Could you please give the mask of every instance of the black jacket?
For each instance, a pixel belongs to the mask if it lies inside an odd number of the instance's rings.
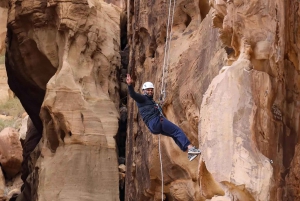
[[[152,98],[149,97],[145,95],[141,95],[141,94],[135,92],[133,86],[129,85],[128,86],[128,90],[131,97],[135,100],[138,107],[139,112],[142,117],[142,118],[146,125],[148,125],[148,122],[161,114],[158,107],[159,107]]]

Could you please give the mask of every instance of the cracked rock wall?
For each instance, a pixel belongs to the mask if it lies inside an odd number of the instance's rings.
[[[199,145],[203,153],[196,162],[187,162],[186,153],[182,153],[170,138],[162,136],[162,154],[164,178],[164,198],[170,200],[299,200],[298,170],[299,158],[299,57],[299,29],[297,25],[299,20],[299,1],[224,1],[212,0],[208,2],[202,1],[190,0],[188,1],[176,1],[172,38],[170,50],[170,64],[167,70],[166,100],[163,109],[167,117],[181,127],[194,144]],[[129,69],[135,80],[135,89],[139,91],[144,81],[154,81],[156,89],[156,99],[160,94],[165,42],[168,11],[168,2],[130,2],[129,39],[131,50]],[[134,121],[129,124],[127,146],[134,147],[127,152],[127,186],[134,190],[127,190],[126,200],[161,200],[161,178],[157,136],[151,135],[138,116],[133,102],[129,102],[129,117]]]
[[[260,200],[265,201],[300,200],[299,193],[299,86],[299,2],[295,0],[282,1],[180,0],[176,1],[169,55],[169,65],[163,70],[169,1],[127,1],[127,8],[124,1],[100,1],[92,0],[60,1],[10,0],[6,44],[6,66],[9,86],[20,99],[31,119],[31,134],[26,137],[23,155],[28,174],[23,176],[25,188],[17,200],[21,201],[46,200],[100,200],[119,200],[118,167],[114,136],[118,131],[119,84],[117,78],[121,61],[119,52],[121,44],[129,62],[127,70],[135,81],[135,90],[140,91],[143,82],[152,81],[155,85],[155,98],[159,99],[162,83],[162,71],[166,72],[166,97],[163,109],[167,118],[181,127],[193,144],[200,147],[203,154],[190,163],[171,138],[161,136],[161,148],[163,172],[163,193],[158,146],[158,137],[150,133],[139,116],[132,99],[128,99],[128,122],[126,152],[125,200],[144,201],[161,200],[161,195],[166,200],[191,201]],[[120,21],[127,16],[127,44],[120,40]],[[121,7],[129,12],[121,14]]]

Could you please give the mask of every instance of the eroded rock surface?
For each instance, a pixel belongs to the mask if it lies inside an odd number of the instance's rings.
[[[1,1],[0,6],[0,58],[3,59],[2,57],[4,56],[5,50],[5,44],[6,32],[6,28],[7,20],[8,10],[7,6],[9,6],[4,2],[6,1]],[[2,59],[1,62],[3,62]]]
[[[7,81],[7,76],[5,67],[4,62],[5,64],[5,49],[6,29],[7,22],[8,8],[8,2],[6,1],[1,1],[0,4],[0,104],[5,102],[9,99],[12,94],[11,91],[8,86]]]
[[[221,184],[219,185],[230,198],[236,197],[240,200],[269,200],[269,195],[272,185],[272,177],[273,169],[269,159],[259,152],[253,139],[254,137],[251,132],[251,128],[253,123],[254,110],[255,106],[252,94],[251,84],[252,80],[251,78],[252,74],[261,73],[254,71],[249,72],[243,69],[252,63],[241,54],[240,58],[230,66],[222,69],[220,75],[214,78],[204,96],[201,111],[201,119],[199,127],[201,145],[203,152],[203,158],[207,170],[211,173],[214,180]],[[206,183],[209,181],[204,177],[200,183]],[[245,185],[241,190],[238,185]],[[222,110],[216,110],[216,108],[222,108]],[[223,93],[227,91],[231,93]],[[223,123],[216,123],[221,121]]]
[[[49,200],[99,200],[118,200],[118,181],[124,182],[124,171],[119,175],[114,136],[119,130],[122,134],[116,140],[126,139],[126,159],[119,160],[126,164],[125,188],[126,192],[125,200],[145,201],[152,200],[181,200],[211,200],[218,201],[241,200],[245,201],[260,200],[299,200],[299,79],[299,2],[294,0],[284,1],[261,1],[177,0],[172,25],[172,36],[167,33],[169,5],[167,1],[127,1],[127,13],[122,13],[118,7],[124,8],[125,2],[106,0],[106,2],[93,0],[57,1],[10,0],[7,43],[6,64],[9,85],[20,99],[32,121],[26,136],[23,156],[26,158],[23,177],[25,189],[19,197],[18,201]],[[132,99],[128,99],[127,107],[128,121],[127,138],[123,128],[118,130],[119,88],[124,98],[126,85],[118,83],[119,69],[120,64],[128,67],[127,71],[135,80],[135,90],[140,91],[143,82],[152,81],[155,85],[155,99],[159,98],[162,89],[167,93],[163,109],[167,118],[181,127],[193,144],[201,148],[203,154],[190,163],[186,153],[182,153],[172,139],[161,135],[161,154],[158,150],[158,136],[150,134],[138,114]],[[128,21],[128,38],[120,42],[120,18],[122,29]],[[163,180],[161,174],[159,153],[162,157]],[[170,48],[165,50],[166,42],[170,42]],[[119,47],[123,58],[120,62]]]
[[[300,199],[294,191],[298,188],[292,184],[297,178],[296,174],[293,178],[286,179],[286,175],[294,175],[290,171],[291,166],[298,156],[296,150],[299,131],[299,123],[298,119],[299,111],[299,96],[297,95],[299,90],[299,66],[298,57],[299,35],[297,30],[291,33],[290,29],[298,30],[293,24],[299,22],[299,14],[294,15],[295,11],[299,8],[299,3],[293,1],[283,2],[277,1],[271,2],[253,1],[249,2],[235,1],[211,1],[211,4],[214,8],[214,26],[219,28],[220,38],[229,51],[229,60],[228,64],[232,67],[225,67],[224,70],[233,71],[228,69],[239,66],[249,73],[250,82],[245,79],[241,79],[242,87],[238,91],[251,89],[249,100],[243,105],[251,105],[251,114],[248,119],[242,121],[244,113],[236,112],[235,118],[215,118],[215,122],[225,121],[235,122],[239,122],[239,127],[249,122],[249,127],[247,132],[243,129],[234,130],[235,124],[231,124],[222,128],[228,133],[243,133],[244,137],[248,136],[248,142],[252,140],[250,148],[246,143],[242,146],[249,159],[253,158],[255,152],[251,151],[257,148],[271,163],[273,169],[271,177],[272,181],[271,185],[267,185],[269,189],[269,195],[257,194],[253,185],[250,191],[254,199],[283,200],[293,197],[294,200]],[[225,93],[220,94],[221,85],[218,85],[208,96],[216,96],[217,100],[227,99],[231,97],[237,101],[243,100],[232,96],[230,89]],[[255,160],[254,163],[259,170],[268,169],[268,164],[262,165],[265,158],[259,157],[261,160]],[[219,125],[215,126],[213,121],[209,126],[201,127],[201,133],[207,130],[213,131],[212,126],[217,127],[223,127]],[[255,185],[263,184],[259,182],[263,178],[268,178],[269,172],[265,172],[263,177],[258,177]],[[249,60],[248,65],[241,63],[241,58],[245,58]],[[212,116],[202,112],[204,118],[212,118]],[[244,54],[245,46],[249,46],[246,56]],[[240,106],[238,105],[230,108],[233,111]],[[239,175],[237,171],[231,175]],[[252,185],[246,185],[245,188],[249,188]],[[229,104],[223,104],[227,108]],[[208,103],[208,108],[209,106],[214,103]],[[247,165],[244,161],[242,165]]]
[[[101,199],[110,201],[119,199],[119,180],[115,138],[118,128],[119,87],[116,79],[120,63],[119,47],[120,43],[120,8],[112,4],[108,4],[102,1],[42,1],[38,2],[30,0],[20,2],[12,0],[10,4],[8,22],[7,53],[7,60],[6,65],[9,85],[20,99],[30,117],[33,124],[29,127],[24,143],[24,153],[23,173],[24,189],[18,200],[28,201],[39,200],[96,200]]]
[[[213,78],[225,63],[226,53],[220,46],[217,30],[212,28],[208,4],[203,1],[177,1],[174,16],[174,21],[172,29],[172,39],[170,43],[169,60],[170,65],[165,69],[166,95],[163,109],[167,118],[181,127],[193,144],[198,146],[198,126],[202,96]],[[145,2],[131,2],[130,7],[133,15],[130,17],[128,34],[131,51],[128,71],[135,80],[135,90],[141,92],[142,83],[148,81],[154,82],[155,88],[155,99],[158,100],[160,95],[163,69],[167,25],[168,3],[160,1],[149,4]],[[129,119],[131,120],[128,124],[127,148],[126,171],[126,200],[161,200],[162,194],[160,163],[158,148],[158,136],[150,134],[147,128],[137,114],[137,108],[130,98],[128,108]],[[198,163],[200,156],[190,163],[187,157],[187,153],[182,152],[174,142],[172,138],[161,136],[161,149],[163,173],[163,196],[168,199],[181,200],[204,200],[198,181]]]
[[[0,64],[0,104],[2,104],[4,103],[14,96],[7,83],[7,76],[6,69],[4,64]]]
[[[5,198],[5,180],[2,170],[1,166],[0,169],[0,200],[3,201]]]
[[[170,188],[170,183],[182,180],[199,181],[189,188],[189,200],[274,200],[299,199],[297,183],[298,179],[297,168],[299,128],[299,57],[299,40],[297,24],[299,20],[299,3],[295,1],[282,2],[252,1],[212,1],[208,3],[212,8],[208,14],[205,1],[176,1],[172,39],[170,49],[170,64],[167,70],[166,98],[164,108],[166,116],[181,127],[194,144],[200,143],[203,154],[199,161],[199,168],[184,160],[186,155],[180,152],[170,138],[162,137],[162,151],[164,179],[164,195],[169,198],[180,199]],[[153,2],[148,4],[141,2],[130,2],[131,17],[129,23],[129,42],[132,51],[130,56],[129,71],[136,80],[134,88],[138,91],[144,81],[154,81],[156,89],[156,97],[158,99],[161,87],[166,30],[168,5],[164,3]],[[126,145],[134,149],[127,152],[127,160],[135,164],[127,165],[127,188],[136,190],[128,192],[126,200],[134,199],[141,200],[161,199],[161,181],[159,155],[157,147],[157,137],[149,134],[138,115],[133,103],[129,101],[129,118],[133,120],[129,125],[128,135],[130,139]],[[150,152],[144,153],[145,148]]]
[[[23,159],[22,156],[22,149],[21,144],[19,140],[19,136],[18,131],[14,129],[9,127],[4,129],[0,132],[0,162],[2,169],[5,173],[5,175],[9,178],[13,178],[21,169],[21,163]]]

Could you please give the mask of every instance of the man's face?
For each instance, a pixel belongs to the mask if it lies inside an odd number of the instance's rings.
[[[153,97],[154,89],[152,88],[148,88],[144,90],[144,94],[150,97]]]

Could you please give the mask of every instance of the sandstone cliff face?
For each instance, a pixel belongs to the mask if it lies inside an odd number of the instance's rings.
[[[167,200],[202,200],[215,198],[211,200],[299,200],[298,164],[299,124],[299,80],[298,35],[299,3],[295,1],[282,2],[254,1],[209,1],[211,9],[207,16],[208,5],[201,1],[176,1],[174,20],[167,80],[167,94],[164,110],[167,117],[181,127],[194,144],[199,144],[203,152],[199,162],[187,162],[186,155],[179,150],[170,138],[162,137],[162,149],[164,180],[164,194]],[[168,7],[165,2],[130,2],[129,37],[132,53],[129,67],[136,80],[136,90],[140,90],[141,84],[149,80],[154,82],[156,87],[156,97],[159,98],[164,53],[163,53]],[[133,162],[127,165],[127,188],[136,190],[127,192],[126,200],[160,200],[161,192],[160,165],[157,150],[157,137],[150,134],[139,118],[133,102],[129,102],[130,112],[133,123],[129,125],[127,146],[135,147],[127,151],[127,162]]]
[[[167,70],[166,83],[166,98],[164,106],[164,111],[168,119],[180,126],[185,132],[192,143],[198,146],[198,126],[202,97],[211,81],[217,74],[220,68],[225,65],[226,52],[221,48],[221,44],[218,40],[218,31],[211,26],[212,18],[206,2],[182,1],[177,1],[175,10],[172,39],[170,47],[170,64]],[[151,81],[155,83],[157,100],[162,86],[161,81],[163,69],[165,39],[167,35],[166,31],[167,21],[168,5],[162,2],[156,2],[152,4],[131,2],[130,6],[133,14],[130,18],[129,25],[129,42],[132,52],[130,56],[129,70],[136,79],[135,86],[136,91],[140,91],[142,83],[146,81]],[[131,147],[127,153],[127,167],[126,200],[161,200],[161,184],[160,165],[158,149],[158,137],[150,134],[137,114],[136,108],[131,99],[128,105],[131,110],[129,118],[135,121],[129,124],[127,146]],[[162,160],[164,176],[164,193],[167,200],[205,200],[199,184],[198,164],[199,158],[190,163],[187,158],[187,153],[183,153],[170,137],[161,136],[162,148]],[[136,189],[134,191],[128,189]]]
[[[5,42],[6,32],[7,16],[8,9],[4,6],[6,5],[0,5],[0,53],[1,57],[4,55],[5,51]],[[3,62],[2,60],[1,62]]]
[[[54,76],[49,80],[45,97],[42,107],[41,116],[44,127],[43,146],[41,155],[45,158],[37,162],[42,167],[39,177],[38,200],[61,200],[65,199],[76,200],[96,200],[100,198],[104,200],[118,200],[118,170],[116,148],[114,137],[118,129],[118,86],[116,82],[116,75],[120,61],[119,51],[119,21],[120,11],[116,7],[100,2],[90,8],[83,4],[79,5],[66,2],[56,6],[62,10],[60,19],[67,19],[66,24],[61,21],[61,26],[67,26],[67,32],[61,39],[65,45],[62,49],[62,62]],[[66,8],[72,9],[68,13],[62,12]],[[74,15],[76,11],[82,12],[82,15]],[[73,22],[79,22],[73,28]],[[97,22],[102,19],[101,25]],[[57,170],[57,165],[62,166]]]
[[[6,64],[9,85],[19,98],[31,119],[24,144],[23,180],[25,188],[17,201],[48,200],[119,200],[118,167],[115,141],[113,137],[120,130],[124,133],[124,128],[118,129],[119,88],[126,89],[123,83],[118,83],[119,67],[123,65],[135,80],[135,90],[140,91],[143,81],[155,82],[155,98],[158,99],[163,88],[162,80],[163,71],[166,84],[166,97],[163,109],[167,118],[181,127],[193,144],[201,148],[203,154],[190,163],[186,153],[181,152],[171,138],[161,136],[161,150],[163,173],[163,192],[157,136],[151,134],[140,118],[133,100],[129,98],[127,103],[128,119],[126,154],[125,200],[139,201],[158,200],[196,201],[263,200],[299,200],[299,163],[300,158],[299,137],[299,32],[298,28],[299,14],[299,2],[294,0],[284,1],[260,1],[180,0],[176,1],[169,52],[164,49],[166,44],[169,4],[165,1],[127,1],[127,16],[119,10],[125,7],[123,1],[100,1],[92,0],[60,1],[10,0],[7,41]],[[120,26],[125,27],[127,21],[128,40],[120,41]],[[5,187],[0,175],[0,197]],[[121,171],[120,178],[124,178],[125,167],[120,166]],[[165,56],[169,65],[164,67]],[[123,114],[127,115],[127,110],[122,108]],[[121,117],[122,123],[126,122],[126,118]],[[121,97],[126,96],[122,90]],[[119,52],[121,48],[122,62]]]
[[[108,4],[102,1],[35,1],[27,0],[22,2],[16,1],[10,1],[8,28],[6,64],[9,85],[18,96],[32,120],[33,124],[25,140],[25,147],[23,155],[26,161],[24,168],[27,175],[23,175],[23,181],[27,179],[23,193],[19,196],[17,200],[98,200],[101,196],[101,200],[119,200],[118,177],[118,167],[115,141],[113,137],[118,131],[118,122],[119,90],[116,78],[120,64],[119,48],[120,44],[120,9],[112,4]],[[42,136],[40,144],[36,146]],[[29,155],[35,148],[35,152]]]
[[[8,11],[8,6],[6,1],[1,1],[0,6],[0,103],[5,102],[8,100],[11,95],[11,91],[8,86],[7,83],[7,77],[4,63],[5,61],[5,48],[6,28]]]
[[[294,169],[297,168],[294,164],[298,157],[297,148],[299,133],[299,98],[298,94],[299,88],[299,62],[298,53],[299,39],[298,28],[293,25],[298,23],[299,19],[299,15],[298,11],[299,3],[295,1],[279,2],[281,1],[267,2],[253,1],[248,3],[238,2],[229,2],[225,4],[215,1],[212,4],[216,12],[215,22],[220,29],[222,41],[234,49],[232,56],[234,61],[232,66],[237,66],[244,67],[246,71],[250,71],[251,82],[247,84],[243,81],[244,88],[251,91],[249,98],[253,100],[253,103],[247,101],[250,105],[254,103],[249,120],[251,130],[247,132],[241,126],[241,122],[236,120],[242,119],[245,114],[237,115],[246,109],[246,103],[235,116],[232,121],[234,126],[231,127],[235,133],[244,133],[252,139],[252,144],[250,149],[244,139],[243,141],[240,153],[244,152],[244,154],[239,156],[238,163],[242,162],[245,154],[252,158],[256,158],[257,168],[251,168],[252,171],[256,169],[263,175],[260,179],[267,179],[270,171],[261,171],[269,169],[267,164],[263,165],[268,159],[273,161],[272,183],[269,186],[270,191],[269,200],[299,200],[297,193],[299,186],[295,185],[295,181],[300,176],[294,175]],[[253,194],[255,199],[265,200],[267,197],[262,196],[262,192],[258,192],[250,188],[249,191]],[[252,152],[257,148],[267,158],[255,157],[256,153]],[[243,172],[251,175],[247,168],[248,164],[243,161],[241,170],[244,168]],[[224,19],[221,28],[216,19]],[[249,65],[241,64],[245,58]],[[222,96],[217,99],[223,97],[226,101],[227,97]],[[258,181],[255,185],[262,185]],[[240,125],[236,125],[237,121]],[[256,188],[260,190],[263,188]]]

